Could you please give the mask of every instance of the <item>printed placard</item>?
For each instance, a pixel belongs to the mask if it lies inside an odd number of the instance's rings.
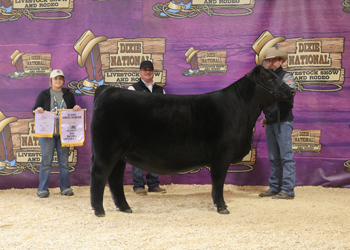
[[[225,6],[230,5],[248,5],[255,1],[249,0],[192,0],[192,3],[195,5],[201,5],[205,4],[216,5],[221,5]]]
[[[74,9],[74,0],[11,0],[12,4],[9,12],[4,15],[1,15],[4,13],[0,7],[0,15],[2,20],[13,21],[18,19],[24,16],[28,17],[29,20],[58,20],[67,19],[71,17]],[[61,13],[57,16],[56,13]],[[4,0],[1,1],[4,3]],[[6,0],[5,0],[5,4],[6,4]],[[45,15],[41,14],[45,13]]]
[[[17,9],[35,8],[36,9],[45,9],[50,8],[48,9],[59,8],[69,8],[70,2],[69,0],[14,0],[13,5],[14,8]]]
[[[40,164],[42,159],[42,153],[40,152],[30,152],[22,151],[16,153],[16,162],[21,163],[25,163]],[[58,161],[57,151],[54,151],[52,162],[57,165]],[[73,151],[69,151],[68,158],[68,162],[73,162],[74,155]]]
[[[128,72],[106,72],[105,75],[105,81],[108,82],[122,82],[126,84],[132,84],[136,82],[140,79],[140,75],[138,71],[136,72],[130,71]],[[153,82],[158,83],[162,81],[163,76],[163,72],[155,71],[154,72]]]
[[[318,81],[340,81],[341,77],[341,70],[337,69],[332,69],[328,70],[309,70],[287,71],[290,73],[294,76],[295,81],[320,82]]]

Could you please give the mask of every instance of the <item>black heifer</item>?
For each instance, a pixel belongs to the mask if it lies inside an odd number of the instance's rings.
[[[241,161],[251,148],[253,128],[262,110],[277,101],[289,101],[295,92],[278,78],[275,74],[265,69],[261,66],[256,66],[250,73],[224,89],[206,94],[194,95],[164,95],[139,92],[104,86],[98,88],[95,97],[93,116],[91,126],[92,151],[91,164],[91,204],[96,216],[104,216],[103,199],[105,186],[108,181],[114,204],[123,212],[132,212],[125,198],[123,182],[126,161],[148,172],[163,174],[169,174],[188,171],[205,165],[210,167],[212,182],[212,197],[218,212],[222,214],[229,214],[223,198],[223,188],[229,164]]]

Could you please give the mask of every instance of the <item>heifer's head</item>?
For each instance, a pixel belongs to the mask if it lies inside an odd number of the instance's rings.
[[[275,71],[265,69],[262,65],[257,65],[252,71],[247,74],[247,77],[256,85],[269,93],[274,97],[276,102],[290,101],[294,96],[296,92],[295,90],[291,88],[278,77],[274,72]]]

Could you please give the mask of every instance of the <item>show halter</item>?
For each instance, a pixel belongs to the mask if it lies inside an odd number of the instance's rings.
[[[279,134],[281,133],[280,124],[280,104],[281,103],[277,102],[277,91],[280,89],[284,82],[278,78],[279,77],[275,74],[275,75],[281,82],[281,83],[277,88],[276,90],[270,90],[263,86],[259,84],[254,82],[250,77],[249,72],[246,76],[252,83],[264,90],[271,94],[275,99],[277,103],[278,109],[278,115],[277,113],[278,121],[278,130]],[[270,81],[272,81],[272,79],[267,80]],[[274,74],[274,72],[270,72]]]

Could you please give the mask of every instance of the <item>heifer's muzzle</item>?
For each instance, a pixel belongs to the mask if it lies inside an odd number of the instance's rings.
[[[294,97],[296,93],[296,90],[295,89],[291,89],[291,92],[290,92],[292,95]]]

